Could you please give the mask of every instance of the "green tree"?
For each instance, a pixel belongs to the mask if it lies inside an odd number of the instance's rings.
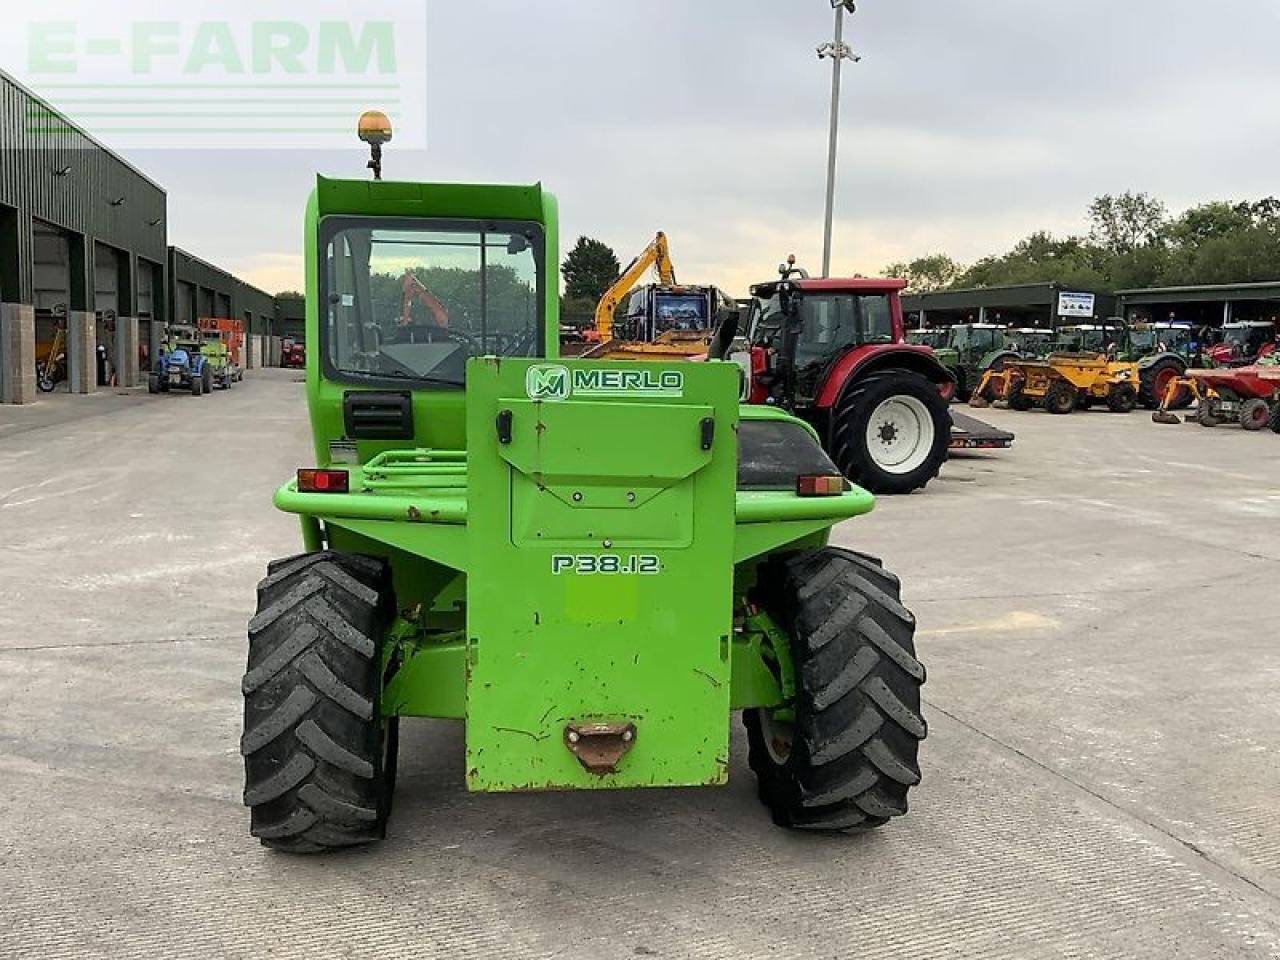
[[[620,263],[614,252],[606,243],[581,235],[575,245],[565,257],[561,269],[566,285],[566,296],[573,298],[586,298],[597,301],[620,276]]]
[[[1118,195],[1105,194],[1094,199],[1089,209],[1091,224],[1090,238],[1103,249],[1115,256],[1131,253],[1140,247],[1160,242],[1166,224],[1167,212],[1164,204],[1146,193],[1126,192]]]
[[[962,266],[946,254],[938,253],[917,258],[908,262],[901,262],[888,265],[883,272],[888,276],[904,278],[908,281],[908,290],[912,292],[928,292],[951,286],[963,270]]]
[[[1090,289],[1105,289],[1106,283],[1098,249],[1077,237],[1057,238],[1041,230],[1025,238],[1005,255],[982,258],[954,281],[953,287],[988,287],[1049,282]]]
[[[560,319],[562,324],[580,328],[590,326],[593,321],[597,300],[589,297],[576,297],[562,296],[560,306]]]

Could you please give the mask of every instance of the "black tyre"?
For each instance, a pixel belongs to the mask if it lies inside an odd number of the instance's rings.
[[[1025,381],[1021,379],[1017,379],[1011,383],[1008,393],[1007,404],[1010,409],[1023,412],[1030,410],[1033,405],[1030,399],[1026,397],[1023,391]]]
[[[153,372],[148,375],[148,393],[153,395],[160,393],[160,378],[158,374]]]
[[[1198,405],[1196,415],[1196,420],[1201,426],[1210,428],[1218,426],[1221,421],[1217,415],[1214,404],[1206,398],[1202,398]]]
[[[1159,407],[1172,380],[1185,374],[1187,364],[1177,358],[1166,355],[1140,370],[1138,396],[1139,401],[1146,409],[1155,409]],[[1180,390],[1175,397],[1175,401],[1169,409],[1178,409],[1190,405],[1190,391]]]
[[[973,395],[973,391],[980,379],[980,374],[978,378],[973,378],[967,368],[959,367],[954,371],[957,379],[954,396],[959,403],[967,403]]]
[[[755,599],[789,636],[796,680],[796,701],[790,717],[764,708],[743,711],[749,742],[749,763],[759,780],[759,794],[779,825],[804,829],[845,831],[875,828],[908,811],[907,792],[919,781],[918,746],[928,730],[920,708],[925,669],[914,656],[914,617],[900,604],[898,579],[884,570],[876,558],[830,547],[773,558],[762,571]]]
[[[206,363],[202,368],[201,374],[200,378],[202,382],[202,392],[206,394],[212,393],[214,386],[213,369]]]
[[[1269,416],[1268,423],[1269,428],[1275,433],[1280,434],[1280,401],[1272,404]]]
[[[834,411],[831,450],[833,460],[851,481],[876,494],[904,494],[923,487],[939,472],[948,455],[951,421],[947,403],[940,394],[937,385],[920,374],[898,368],[870,374],[848,388]]]
[[[190,389],[191,395],[197,397],[202,395],[204,391],[204,387],[203,378],[199,376],[192,376],[190,382]]]
[[[251,833],[269,847],[300,853],[318,852],[376,841],[383,836],[394,782],[397,729],[380,719],[380,647],[395,610],[389,566],[380,559],[321,551],[273,562],[258,587],[258,611],[249,625],[249,658],[242,686],[245,699],[244,734],[240,745],[246,768],[244,803],[251,808]]]
[[[1062,415],[1072,413],[1076,407],[1078,390],[1070,382],[1063,380],[1056,380],[1049,385],[1044,398],[1044,406],[1047,411],[1053,414]]]
[[[1270,418],[1270,407],[1266,400],[1259,398],[1252,398],[1247,400],[1241,405],[1238,418],[1243,429],[1247,431],[1258,431],[1268,426]]]
[[[1112,412],[1121,413],[1130,413],[1136,408],[1138,397],[1137,392],[1131,384],[1114,384],[1109,391],[1106,402],[1108,407]]]
[[[47,393],[53,392],[56,386],[56,382],[50,377],[44,374],[37,375],[37,387],[40,392]]]

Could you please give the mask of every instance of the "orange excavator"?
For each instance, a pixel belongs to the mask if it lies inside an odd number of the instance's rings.
[[[402,279],[402,308],[399,326],[404,327],[412,324],[411,306],[415,300],[425,306],[431,313],[436,326],[446,329],[449,325],[449,317],[447,309],[428,289],[410,269],[406,269]]]

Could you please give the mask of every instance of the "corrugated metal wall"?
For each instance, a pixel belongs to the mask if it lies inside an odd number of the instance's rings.
[[[275,301],[271,295],[240,280],[232,274],[201,259],[178,247],[170,247],[168,258],[173,316],[182,322],[183,318],[200,317],[218,316],[240,318],[248,323],[247,332],[270,334],[275,312]]]
[[[159,263],[165,261],[167,201],[164,190],[140,172],[74,127],[70,122],[0,71],[0,205],[10,208],[8,218],[16,229],[6,231],[5,244],[17,243],[16,258],[10,249],[3,256],[16,261],[17,294],[4,290],[4,297],[32,303],[34,289],[32,220],[42,221],[70,234],[85,237],[86,267],[94,262],[93,241],[99,241],[117,249]],[[81,309],[91,306],[93,277],[85,277],[85,303],[74,305]]]
[[[270,334],[275,324],[276,302],[269,294],[179,248],[167,246],[167,200],[165,190],[79,129],[0,69],[0,301],[33,303],[48,314],[59,304],[71,309],[132,309],[141,317],[188,322],[200,316],[231,316],[245,320],[251,333]]]

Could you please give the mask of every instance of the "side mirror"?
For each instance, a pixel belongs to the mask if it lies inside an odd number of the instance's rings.
[[[726,312],[724,318],[717,328],[708,348],[708,358],[716,360],[723,359],[727,356],[731,345],[737,336],[740,318],[740,312],[735,310]]]

